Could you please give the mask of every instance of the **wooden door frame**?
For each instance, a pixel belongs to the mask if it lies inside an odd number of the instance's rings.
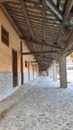
[[[22,41],[20,41],[20,47],[21,57],[20,61],[21,67],[21,84],[25,83],[24,82],[24,78],[23,69],[23,55],[22,54],[23,50]]]

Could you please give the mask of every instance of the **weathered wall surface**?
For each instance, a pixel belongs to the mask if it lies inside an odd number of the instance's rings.
[[[13,27],[12,27],[10,23],[4,14],[0,8],[0,88],[5,88],[5,89],[14,87],[13,86],[13,80],[12,65],[12,49],[16,50],[18,53],[19,45],[18,47],[19,43],[19,38]],[[1,40],[1,26],[3,26],[7,31],[8,33],[9,31],[9,46],[5,45]]]
[[[21,65],[20,58],[21,60],[20,56],[21,57],[19,52],[20,50],[20,40],[18,35],[14,28],[13,28],[11,24],[7,18],[2,10],[0,8],[0,89],[6,88],[4,89],[9,89],[13,88],[13,79],[12,64],[12,49],[14,49],[17,53],[18,73],[18,85],[21,85]],[[24,66],[23,64],[24,72],[24,83],[28,82],[28,81],[33,79],[34,78],[38,76],[39,70],[37,65],[37,69],[35,71],[36,75],[37,76],[33,77],[33,71],[32,66],[30,62],[31,61],[33,60],[33,56],[23,56],[23,62]],[[9,46],[5,45],[1,40],[1,26],[3,26],[9,33]],[[27,51],[25,52],[29,51],[25,44],[25,42],[23,46],[23,51]],[[27,67],[25,67],[25,59],[28,63],[29,61],[29,69],[27,65]],[[29,75],[28,73],[29,71]]]
[[[29,81],[33,79],[33,78],[37,78],[39,75],[39,69],[38,64],[35,69],[33,66],[32,61],[34,61],[34,56],[30,55],[26,56],[28,55],[23,55],[23,60],[24,64],[23,68],[24,72],[24,83]],[[25,43],[23,43],[23,52],[29,52],[28,48],[27,48]],[[27,63],[27,68],[25,65],[25,60]],[[35,75],[34,76],[34,74],[35,74]]]

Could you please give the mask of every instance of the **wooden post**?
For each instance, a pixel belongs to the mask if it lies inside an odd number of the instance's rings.
[[[59,70],[60,74],[60,87],[62,88],[66,88],[67,86],[67,78],[66,65],[66,57],[64,55],[60,57],[59,62],[59,68],[60,72]]]

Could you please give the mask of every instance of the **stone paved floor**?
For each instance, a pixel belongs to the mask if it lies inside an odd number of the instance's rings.
[[[54,82],[50,79],[46,77],[42,77],[26,94],[24,94],[19,103],[12,108],[5,116],[1,121],[0,119],[0,130],[73,130],[73,86],[70,87],[65,89],[59,88],[59,82],[54,81]]]

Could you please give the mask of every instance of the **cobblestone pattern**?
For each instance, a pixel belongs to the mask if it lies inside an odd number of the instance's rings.
[[[5,116],[4,119],[0,120],[0,130],[73,130],[73,90],[72,86],[68,88],[59,88],[59,82],[53,81],[50,79],[49,78],[49,82],[47,77],[42,77],[27,93],[23,95],[22,99],[20,100],[18,104],[13,107]]]

